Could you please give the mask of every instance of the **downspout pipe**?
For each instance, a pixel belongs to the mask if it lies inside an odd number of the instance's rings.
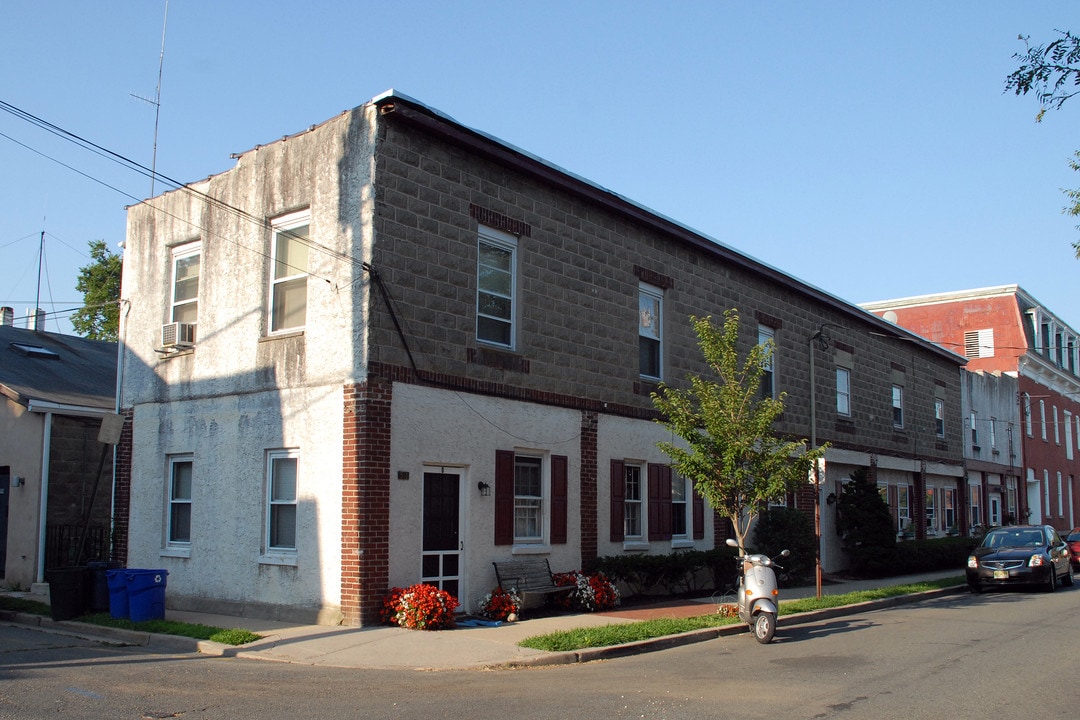
[[[43,417],[44,423],[41,462],[41,477],[40,488],[37,566],[35,579],[36,583],[44,583],[45,579],[44,573],[45,569],[46,537],[49,479],[49,459],[51,452],[51,436],[53,421],[53,412],[46,412]]]

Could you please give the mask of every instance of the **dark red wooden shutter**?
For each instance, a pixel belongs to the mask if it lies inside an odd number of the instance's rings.
[[[648,537],[650,541],[671,540],[671,470],[669,466],[648,464]]]
[[[512,545],[514,540],[514,486],[515,456],[512,451],[496,450],[495,480],[495,496],[494,545]]]
[[[703,497],[699,494],[695,487],[692,491],[692,524],[693,540],[704,539],[704,511],[705,503]]]
[[[625,538],[624,529],[625,470],[623,461],[612,459],[610,465],[611,470],[610,483],[610,541],[615,542],[623,542]]]
[[[568,486],[568,460],[566,456],[551,456],[551,544],[567,544]]]

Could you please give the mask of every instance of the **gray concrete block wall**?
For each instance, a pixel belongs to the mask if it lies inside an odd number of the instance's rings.
[[[871,335],[881,329],[863,319],[862,310],[839,311],[801,290],[796,281],[784,282],[742,268],[717,254],[686,244],[607,208],[431,137],[414,127],[385,118],[377,150],[374,264],[384,277],[411,334],[409,344],[419,368],[465,378],[594,400],[649,412],[653,404],[639,389],[636,315],[639,279],[634,270],[637,265],[674,281],[665,294],[664,380],[678,386],[687,373],[706,371],[688,317],[711,314],[718,323],[727,308],[739,308],[745,348],[757,341],[757,317],[778,318],[777,387],[789,395],[779,431],[803,437],[809,436],[809,338],[824,323],[842,326],[828,329],[830,336],[853,349],[851,421],[836,418],[834,349],[816,350],[818,438],[844,446],[959,461],[961,448],[959,364],[907,341]],[[512,354],[528,360],[528,373],[468,362],[468,349],[483,346],[475,338],[476,249],[478,221],[470,215],[470,204],[527,225],[529,232],[519,236],[518,343]],[[388,317],[379,313],[373,330],[372,359],[394,365],[408,364]],[[893,431],[891,402],[892,365],[905,366],[905,431]],[[945,443],[935,437],[933,411],[935,381],[945,385],[948,417]]]

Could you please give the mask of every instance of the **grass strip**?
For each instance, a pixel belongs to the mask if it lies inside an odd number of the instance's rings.
[[[133,622],[127,619],[113,618],[109,613],[96,613],[77,617],[76,621],[100,626],[193,638],[199,640],[208,640],[229,645],[241,645],[260,639],[260,635],[244,629],[225,629],[206,625],[165,620],[156,620]],[[47,604],[36,601],[0,595],[0,610],[5,610],[45,616],[50,616],[50,608]]]
[[[570,651],[579,649],[612,646],[741,622],[738,618],[722,617],[716,613],[686,618],[660,618],[630,623],[612,624],[603,626],[562,631],[525,638],[517,644],[522,647],[550,651]],[[964,583],[963,577],[958,577],[858,591],[821,597],[782,601],[779,610],[781,616],[860,603],[954,586]]]

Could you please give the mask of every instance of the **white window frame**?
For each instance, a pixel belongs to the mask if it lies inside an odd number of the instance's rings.
[[[981,496],[982,490],[981,485],[975,484],[969,484],[969,524],[973,527],[981,523],[981,506]]]
[[[896,384],[892,384],[892,391],[893,427],[897,429],[904,429],[904,415],[903,386]]]
[[[777,398],[776,365],[777,346],[776,337],[776,328],[758,323],[758,345],[763,346],[771,341],[772,347],[772,352],[763,367],[762,383],[763,389],[768,391],[762,393],[763,397]]]
[[[1074,460],[1073,433],[1073,414],[1068,410],[1063,410],[1063,421],[1065,441],[1066,459],[1070,461]]]
[[[266,476],[264,528],[266,550],[262,562],[266,562],[271,558],[280,558],[280,564],[286,564],[290,559],[294,565],[298,547],[300,478],[300,452],[296,449],[280,449],[267,451],[265,472]],[[281,533],[282,515],[287,515],[288,508],[292,508],[292,545],[275,542],[275,536]],[[278,484],[278,468],[284,469],[289,463],[294,469],[291,494],[284,492],[287,488]]]
[[[1062,473],[1058,470],[1056,473],[1056,482],[1058,517],[1064,517],[1063,485],[1062,480]]]
[[[643,485],[644,469],[642,465],[626,463],[624,467],[624,495],[623,499],[624,507],[624,539],[628,542],[639,542],[645,540],[645,496],[648,488]]]
[[[692,495],[688,486],[688,480],[673,469],[671,475],[672,488],[671,497],[672,527],[672,544],[691,538],[693,523],[690,512],[692,505],[691,499]],[[676,532],[677,527],[676,522],[676,517],[681,518],[682,532]],[[677,492],[677,488],[681,488],[681,492]]]
[[[906,526],[910,528],[911,508],[909,488],[906,484],[897,484],[897,509],[898,531],[904,531]]]
[[[836,407],[838,415],[845,417],[851,417],[851,369],[839,366],[836,369]]]
[[[639,341],[639,376],[653,380],[659,380],[663,378],[664,360],[663,344],[664,332],[663,290],[642,281],[639,285],[638,319]],[[645,368],[645,354],[647,348],[655,351],[656,374],[649,372],[652,368]]]
[[[942,488],[942,527],[946,532],[951,531],[954,526],[958,526],[956,502],[956,488]]]
[[[1055,445],[1061,445],[1061,438],[1058,407],[1057,408],[1056,404],[1052,406],[1052,411]]]
[[[182,322],[192,324],[198,324],[198,314],[199,287],[201,276],[201,242],[197,241],[173,247],[171,254],[171,270],[169,322]],[[178,270],[182,267],[191,267],[189,262],[192,258],[196,258],[196,272],[193,279],[189,276],[180,279]],[[177,299],[181,287],[180,283],[190,284],[194,286],[194,296]]]
[[[271,256],[269,286],[268,325],[271,334],[303,331],[306,325],[307,317],[307,296],[308,284],[307,279],[310,275],[311,259],[310,231],[311,215],[310,210],[304,210],[279,217],[271,221]],[[288,324],[288,315],[283,313],[279,316],[279,291],[283,294],[295,291],[302,286],[304,291],[303,322]],[[303,248],[303,265],[289,266],[285,260],[279,260],[279,240],[296,244]],[[287,234],[306,226],[308,230],[306,235],[299,237]]]
[[[945,402],[943,398],[935,398],[934,404],[935,424],[936,437],[940,438],[945,438]]]
[[[977,426],[978,422],[978,417],[976,411],[973,410],[969,412],[970,434],[971,444],[973,448],[979,447],[978,428]]]
[[[928,531],[934,532],[938,529],[937,522],[939,518],[936,512],[937,498],[938,493],[936,488],[927,488],[925,492],[925,525]]]
[[[165,546],[168,551],[184,553],[185,549],[189,551],[191,544],[193,506],[192,499],[194,480],[194,458],[192,454],[168,456],[168,472],[167,505],[165,523]],[[174,535],[175,525],[178,521],[178,512],[182,510],[186,511],[187,538],[183,539]],[[186,497],[182,493],[178,493],[178,486],[179,474],[186,465],[188,471]]]
[[[1044,441],[1048,441],[1047,421],[1045,401],[1046,400],[1040,399],[1039,402],[1040,417],[1042,430],[1041,431],[1041,439]]]
[[[1033,437],[1033,431],[1032,410],[1031,397],[1029,393],[1022,393],[1023,405],[1022,409],[1024,418],[1026,436]]]
[[[514,545],[536,545],[545,543],[548,531],[547,511],[549,487],[547,472],[548,465],[543,456],[525,453],[515,453],[514,482]],[[530,488],[524,487],[524,478],[519,475],[519,469],[527,466],[537,468],[536,487]],[[539,494],[524,491],[537,489]]]
[[[477,253],[476,337],[479,342],[512,349],[516,347],[517,331],[518,237],[480,224],[478,228]],[[505,255],[507,262],[501,266],[484,262],[484,247]],[[502,328],[502,337],[497,337],[490,330],[496,327]],[[507,306],[498,314],[492,312],[502,306]]]
[[[989,430],[990,434],[990,447],[992,451],[997,451],[997,435],[996,426],[997,420],[995,417],[991,417],[990,420]]]

